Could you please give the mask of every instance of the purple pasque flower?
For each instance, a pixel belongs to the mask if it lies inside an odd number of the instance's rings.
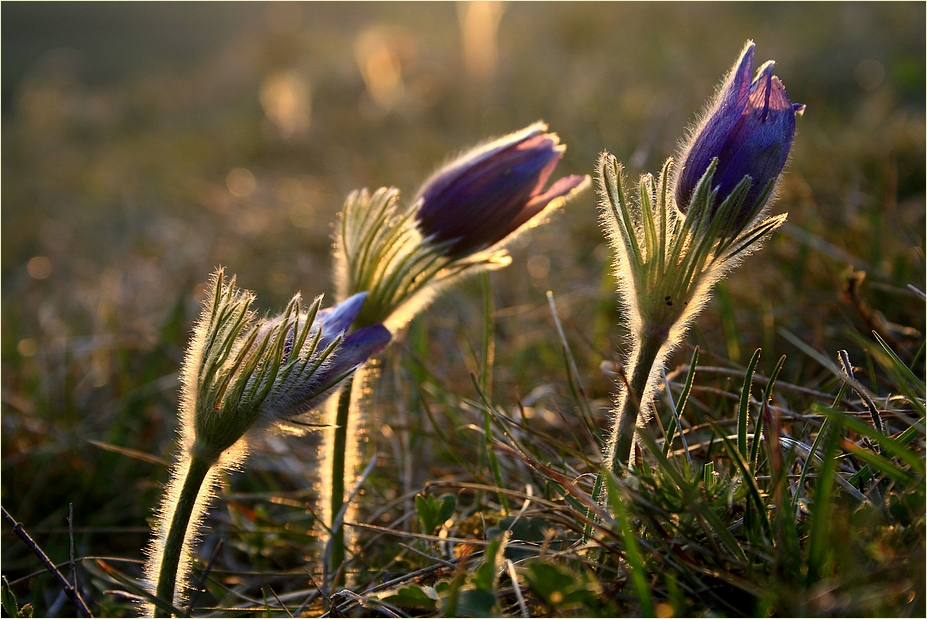
[[[330,308],[314,312],[301,310],[299,294],[291,301],[286,311],[258,326],[249,354],[260,355],[262,361],[254,364],[255,372],[247,380],[267,385],[266,394],[256,407],[256,414],[263,419],[264,424],[291,419],[304,414],[320,405],[338,385],[371,356],[383,350],[393,337],[382,324],[376,324],[348,332],[364,304],[367,293],[361,292]],[[259,369],[267,364],[274,364],[277,368],[263,375]],[[279,357],[274,357],[273,349],[283,347]],[[316,309],[322,298],[318,298],[313,305]]]
[[[380,323],[363,327],[352,332],[348,331],[360,312],[367,296],[368,292],[362,292],[352,296],[330,308],[320,311],[317,320],[321,322],[322,332],[318,346],[318,350],[325,350],[339,335],[344,334],[342,341],[322,370],[317,384],[322,388],[314,398],[302,406],[306,411],[316,406],[330,394],[330,389],[337,385],[372,356],[381,351],[388,345],[392,338],[390,331]]]
[[[313,324],[308,326],[312,329],[322,329],[315,349],[322,351],[329,347],[335,338],[348,332],[364,305],[368,292],[362,292],[353,295],[345,300],[329,308],[318,310],[313,320]],[[291,323],[285,337],[282,361],[286,364],[289,360],[298,328],[297,322],[308,320],[308,314],[303,312],[298,321],[291,313],[293,306],[299,307],[299,294],[291,302],[288,311],[264,322],[259,326],[254,346],[257,346],[273,329],[277,329],[286,321]],[[321,303],[321,296],[314,302]],[[369,356],[380,351],[375,349]],[[345,336],[345,341],[351,336]]]
[[[284,384],[281,393],[282,405],[274,418],[283,421],[299,416],[316,408],[326,400],[337,386],[348,377],[370,357],[384,349],[391,340],[392,336],[388,329],[381,324],[375,324],[355,331],[346,335],[338,347],[318,370],[309,376],[302,377],[295,375],[288,385]],[[323,340],[327,335],[323,327]]]
[[[333,339],[343,332],[348,332],[361,310],[368,296],[368,292],[360,292],[329,308],[321,310],[316,319],[322,326],[322,334],[319,345],[322,349],[326,348]],[[360,333],[364,329],[360,329],[354,333]],[[369,354],[374,354],[379,351],[375,351]]]
[[[362,308],[368,294],[362,291],[331,307],[319,311],[313,322],[319,326],[310,327],[321,329],[318,342],[315,347],[315,355],[321,355],[332,345],[339,336],[343,336],[341,342],[319,368],[301,377],[297,374],[283,390],[288,401],[292,403],[292,410],[285,416],[295,416],[314,408],[330,394],[330,389],[336,386],[370,357],[384,349],[393,336],[382,324],[376,324],[348,332]],[[284,363],[288,362],[294,340],[298,336],[298,330],[294,324],[286,333]],[[309,316],[303,316],[303,320],[307,320]],[[314,338],[310,333],[308,339]]]
[[[472,149],[438,171],[419,190],[415,202],[419,205],[416,215],[417,225],[424,236],[436,243],[447,243],[446,255],[460,258],[498,243],[534,217],[554,201],[571,193],[587,180],[587,176],[573,175],[556,180],[547,190],[543,189],[566,150],[555,133],[546,133],[547,125],[540,121],[524,129]]]
[[[759,208],[753,209],[769,184],[777,179],[787,160],[795,131],[795,118],[803,112],[805,105],[791,103],[780,80],[772,74],[774,61],[765,62],[752,81],[755,43],[748,42],[720,91],[714,104],[680,158],[682,164],[676,176],[674,193],[677,207],[685,213],[697,184],[714,159],[718,160],[712,187],[718,191],[716,208],[746,176],[752,181],[744,203],[746,212],[756,212]]]

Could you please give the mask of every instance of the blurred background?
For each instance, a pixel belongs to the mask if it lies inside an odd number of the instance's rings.
[[[832,357],[837,348],[859,349],[855,336],[877,330],[913,361],[924,329],[924,307],[907,285],[924,288],[925,172],[925,5],[921,2],[783,3],[78,3],[4,2],[2,14],[2,503],[58,560],[67,557],[64,529],[68,503],[74,503],[79,552],[138,558],[175,432],[176,372],[206,277],[219,263],[257,294],[260,310],[279,310],[297,289],[308,297],[332,291],[329,255],[333,222],[349,190],[394,185],[408,198],[439,164],[467,146],[544,119],[568,147],[558,174],[592,173],[599,153],[607,148],[636,175],[660,170],[749,38],[757,43],[757,63],[772,58],[793,102],[806,103],[775,212],[789,211],[789,225],[721,287],[689,339],[736,366],[761,345],[766,372],[781,354],[791,354],[787,378],[813,388],[823,377],[779,335],[782,326]],[[553,290],[589,393],[606,408],[612,386],[598,364],[619,358],[623,334],[593,192],[588,191],[511,247],[515,263],[492,277],[497,326],[496,395],[504,399],[567,388],[544,292]],[[446,295],[411,328],[430,337],[426,348],[440,376],[472,396],[468,329],[480,323],[479,281]],[[298,486],[310,442],[287,439],[237,482],[247,488]],[[37,564],[3,529],[3,572],[23,577]],[[43,609],[54,608],[56,590],[34,589]],[[149,454],[149,462],[112,451],[113,446]]]

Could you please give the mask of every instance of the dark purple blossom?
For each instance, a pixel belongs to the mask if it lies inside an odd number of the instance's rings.
[[[354,370],[364,363],[368,358],[384,349],[392,339],[390,331],[380,323],[364,327],[348,332],[360,312],[367,296],[366,291],[354,295],[330,308],[320,311],[317,320],[321,321],[322,334],[319,344],[319,349],[325,349],[340,333],[345,333],[344,338],[325,367],[320,382],[330,384],[339,382],[344,375]],[[308,409],[318,404],[318,399]]]
[[[319,311],[310,330],[321,329],[313,355],[321,355],[339,336],[343,336],[340,344],[316,370],[299,372],[288,376],[276,397],[272,394],[270,400],[282,400],[285,404],[272,417],[281,418],[293,417],[319,406],[331,393],[331,389],[337,385],[371,356],[383,350],[393,337],[388,329],[381,324],[375,324],[349,332],[364,304],[368,293],[363,291],[331,307]],[[267,337],[271,330],[279,327],[284,320],[294,320],[287,314],[282,314],[260,326],[254,347],[259,347],[262,339]],[[295,339],[300,337],[296,324],[291,324],[285,336],[282,363],[289,363]],[[300,317],[304,329],[308,317],[304,312]],[[310,342],[314,336],[310,333],[307,338]],[[306,367],[314,365],[310,362]]]
[[[804,109],[804,105],[791,103],[780,80],[772,74],[774,62],[766,62],[752,81],[754,61],[754,44],[749,41],[718,95],[717,100],[683,154],[675,185],[675,196],[677,207],[685,213],[698,183],[714,158],[718,160],[713,179],[714,189],[718,190],[717,204],[723,201],[745,177],[750,177],[752,182],[744,202],[745,210],[751,211],[769,183],[775,181],[786,163],[795,131],[795,119]]]
[[[323,350],[336,337],[341,333],[349,330],[360,312],[368,295],[367,291],[355,294],[330,308],[321,310],[316,319],[322,326],[322,334],[319,345]],[[354,333],[360,333],[361,329]]]
[[[447,254],[454,257],[470,254],[498,243],[542,211],[554,200],[568,195],[587,180],[586,176],[572,175],[559,179],[545,190],[545,186],[566,149],[555,133],[546,133],[546,124],[536,123],[524,129],[469,151],[434,174],[423,186],[416,197],[419,206],[416,217],[420,231],[436,243],[449,243]]]

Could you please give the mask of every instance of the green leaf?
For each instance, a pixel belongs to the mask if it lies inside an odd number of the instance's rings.
[[[689,368],[683,390],[680,394],[677,406],[676,416],[670,421],[663,450],[664,456],[667,456],[672,445],[677,427],[677,419],[681,420],[693,383],[699,356],[699,347],[695,346],[689,365]],[[685,445],[684,435],[680,429],[680,434],[683,438],[683,444]]]
[[[873,332],[880,346],[878,347],[867,341],[862,341],[870,354],[887,373],[897,389],[909,402],[914,408],[922,420],[927,412],[925,406],[925,396],[927,396],[927,389],[923,380],[916,375],[911,370],[894,352],[883,339]]]
[[[631,577],[641,606],[641,615],[650,617],[656,616],[649,585],[647,579],[642,555],[634,532],[631,527],[627,509],[624,503],[624,497],[619,495],[618,482],[614,475],[609,474],[606,481],[610,507],[614,510],[621,528],[621,532],[624,543],[625,557],[629,565]]]
[[[613,617],[617,611],[612,602],[603,597],[601,587],[597,580],[587,572],[575,570],[566,565],[549,563],[539,559],[528,561],[520,571],[531,590],[541,597],[551,608],[560,613],[578,616],[590,616]]]
[[[748,456],[747,433],[749,402],[753,379],[756,367],[762,350],[758,348],[754,353],[749,363],[744,377],[744,381],[739,404],[739,409],[737,431],[737,447],[740,454],[745,460]]]
[[[887,363],[880,358],[879,360],[888,370],[904,380],[896,380],[897,386],[907,394],[910,390],[915,390],[916,394],[912,397],[908,397],[913,401],[911,403],[918,407],[922,415],[924,412],[924,403],[917,396],[919,393],[922,399],[927,391],[924,381],[919,378],[897,355],[885,341],[881,338],[877,332],[873,331],[873,334],[882,348],[889,357],[889,362]],[[910,388],[905,389],[906,385]]]
[[[447,493],[437,497],[426,495],[417,495],[415,499],[418,518],[422,526],[423,533],[430,535],[435,533],[435,531],[449,519],[456,509],[456,495]]]
[[[430,596],[423,587],[412,585],[414,586],[403,587],[380,596],[382,601],[401,608],[431,611],[436,610],[438,606],[437,600]]]
[[[539,553],[530,549],[514,548],[510,544],[518,541],[539,543],[545,541],[545,532],[552,527],[548,520],[541,518],[507,516],[499,520],[496,526],[489,529],[486,534],[490,539],[507,531],[511,531],[511,536],[507,542],[504,552],[505,557],[514,561],[518,561],[535,556]]]
[[[834,494],[833,490],[836,467],[837,446],[839,438],[839,432],[830,432],[826,439],[825,449],[821,471],[816,484],[811,509],[811,526],[809,536],[808,567],[807,578],[809,587],[826,574],[826,567],[830,560],[830,555],[833,550],[831,541],[833,528],[832,515],[834,504]]]
[[[724,434],[720,427],[712,422],[711,425],[717,434],[721,439],[726,450],[729,456],[741,473],[750,498],[754,504],[756,510],[760,517],[764,532],[769,529],[769,524],[766,512],[766,507],[761,497],[753,474],[750,470],[750,466],[741,452],[732,445],[730,441]]]
[[[897,439],[894,439],[899,445],[904,446],[908,445],[911,441],[919,435],[923,435],[925,432],[925,419],[920,419],[898,435]]]
[[[497,596],[495,591],[477,588],[475,589],[462,589],[459,593],[455,616],[466,617],[496,617],[500,615],[496,609],[497,605]]]
[[[663,455],[647,432],[638,431],[637,435],[653,455],[659,470],[675,483],[694,511],[705,520],[724,545],[731,551],[737,560],[746,562],[747,558],[736,539],[709,506],[702,502],[698,496],[698,492],[692,485]]]
[[[870,468],[883,474],[884,476],[894,480],[906,486],[910,486],[918,481],[918,477],[896,466],[889,460],[872,451],[865,449],[847,441],[843,446],[849,451],[868,464]]]
[[[18,604],[14,593],[13,593],[6,577],[2,576],[2,590],[0,590],[0,602],[9,617],[17,618],[20,616]]]
[[[498,573],[502,557],[500,551],[504,547],[506,536],[502,535],[492,540],[486,548],[483,561],[475,571],[471,580],[471,582],[475,588],[492,592],[494,597],[496,586]]]
[[[819,407],[830,419],[879,444],[884,455],[897,458],[909,466],[918,474],[925,475],[925,465],[921,455],[908,449],[898,440],[879,432],[872,426],[858,419],[851,417],[833,409],[823,407]]]

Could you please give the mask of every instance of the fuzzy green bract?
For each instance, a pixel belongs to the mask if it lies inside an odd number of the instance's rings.
[[[234,279],[226,286],[221,269],[214,276],[211,286],[213,294],[201,317],[188,351],[183,370],[182,432],[191,452],[216,461],[248,432],[260,431],[274,424],[287,424],[316,407],[326,395],[370,356],[384,347],[392,337],[382,325],[373,325],[344,335],[363,305],[365,295],[359,293],[333,309],[320,311],[322,297],[317,297],[305,312],[297,294],[282,314],[272,319],[256,320],[250,306],[254,298],[250,293],[236,289]]]

